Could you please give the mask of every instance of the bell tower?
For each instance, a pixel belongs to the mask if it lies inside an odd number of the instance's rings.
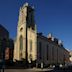
[[[21,61],[26,60],[30,63],[33,61],[35,61],[37,57],[36,58],[37,54],[37,31],[34,19],[34,8],[31,7],[31,5],[30,7],[28,3],[25,3],[21,8],[20,6],[19,17],[17,29],[17,34],[14,44],[14,62],[16,60]]]

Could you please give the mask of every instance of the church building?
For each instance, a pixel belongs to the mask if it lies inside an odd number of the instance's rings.
[[[27,61],[30,63],[31,63],[31,61],[35,62],[37,58],[37,31],[34,19],[34,8],[32,8],[32,7],[27,4],[29,3],[26,3],[22,8],[21,6],[19,13],[19,17],[17,29],[17,34],[14,44],[15,44],[14,49],[14,61],[24,61],[22,60]]]
[[[14,43],[14,56],[13,58],[14,62],[18,62],[21,61],[30,63],[34,63],[38,68],[39,66],[42,67],[50,65],[58,65],[62,64],[62,65],[69,62],[69,53],[63,46],[62,42],[56,38],[55,38],[50,34],[49,33],[48,37],[43,36],[43,34],[41,33],[37,33],[37,30],[34,18],[34,7],[29,6],[29,5],[30,4],[26,3],[20,8],[19,12],[19,16],[17,28],[17,33]]]

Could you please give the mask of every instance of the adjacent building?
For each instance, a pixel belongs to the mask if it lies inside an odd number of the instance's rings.
[[[13,55],[14,47],[14,43],[12,39],[9,39],[8,41],[8,45],[5,50],[5,60],[8,64],[8,62],[11,63],[13,62]]]
[[[57,40],[59,39],[53,37],[51,33],[49,33],[48,37],[46,37],[41,33],[37,33],[37,62],[38,68],[40,66],[41,68],[41,63],[45,68],[45,66],[56,65],[65,65],[66,63],[66,66],[69,62],[69,52],[65,49],[61,40]]]
[[[4,51],[6,48],[8,44],[6,43],[8,43],[9,33],[1,24],[0,27],[0,61],[1,59],[1,62],[4,57],[5,56]]]
[[[70,52],[70,63],[72,66],[72,51],[68,51]]]
[[[10,56],[11,50],[12,52],[13,50],[13,40],[9,38],[9,34],[8,30],[1,25],[0,26],[0,62],[4,61],[2,60],[8,61],[12,60],[12,57],[11,56],[13,56],[13,52],[12,53]],[[11,42],[11,40],[12,40],[12,41]],[[11,49],[12,47],[12,50]]]
[[[41,33],[37,33],[37,30],[34,18],[34,7],[29,6],[29,4],[27,3],[23,5],[24,6],[20,8],[19,13],[19,18],[17,28],[17,34],[16,38],[14,42],[14,55],[13,59],[15,63],[16,62],[23,61],[24,63],[27,62],[33,64],[35,64],[38,68],[38,66],[42,67],[52,65],[58,65],[63,64],[63,65],[69,61],[68,58],[69,60],[69,53],[64,47],[60,39],[59,41],[56,37],[55,39],[50,33],[48,36],[48,37],[43,36],[43,34]]]

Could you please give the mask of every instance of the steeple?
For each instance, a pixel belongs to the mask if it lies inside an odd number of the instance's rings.
[[[24,7],[28,7],[29,5],[27,1],[23,6]]]
[[[14,55],[14,59],[21,60],[25,59],[27,63],[27,59],[30,63],[31,61],[32,60],[28,57],[31,55],[33,56],[33,58],[31,59],[36,60],[36,55],[37,51],[36,53],[36,48],[37,44],[36,46],[37,38],[37,31],[34,19],[34,8],[31,7],[31,5],[30,7],[28,3],[26,3],[21,7],[20,8],[19,13],[19,17],[17,29],[17,35],[15,43]],[[31,45],[30,47],[31,44],[30,43],[32,40],[32,45],[33,55],[30,53],[32,52],[29,52],[31,48],[30,49]]]
[[[30,5],[26,2],[21,8],[20,6],[19,17],[18,26],[22,25],[23,24],[27,24],[25,25],[29,28],[30,27],[33,29],[35,29],[35,25],[34,16],[34,7],[28,6]]]

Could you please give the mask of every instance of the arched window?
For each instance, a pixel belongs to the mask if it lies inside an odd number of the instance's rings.
[[[24,50],[23,49],[23,38],[21,34],[19,41],[20,39],[20,51]]]

